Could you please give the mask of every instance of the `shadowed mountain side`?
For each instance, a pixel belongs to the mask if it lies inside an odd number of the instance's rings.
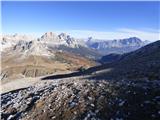
[[[66,78],[75,77],[82,76],[82,74],[85,78],[86,75],[90,75],[95,74],[99,71],[100,71],[106,68],[106,66],[100,66],[102,65],[98,66],[97,66],[89,68],[83,71],[79,71],[66,74],[51,75],[43,78],[40,80],[54,79],[59,79]],[[108,68],[110,68],[111,64],[108,64]]]
[[[98,59],[98,61],[103,64],[108,63],[114,62],[122,58],[120,57],[123,55],[119,54],[110,54],[108,55],[103,56],[99,61]]]
[[[152,43],[135,51],[127,54],[125,54],[117,61],[111,63],[107,63],[99,66],[92,67],[83,71],[66,74],[56,75],[50,76],[43,78],[42,79],[42,80],[49,79],[58,79],[63,78],[74,77],[84,75],[82,76],[89,75],[91,76],[86,76],[87,78],[96,79],[112,79],[116,80],[129,79],[143,79],[156,80],[160,79],[160,41],[158,41],[153,43]]]
[[[84,74],[81,72],[72,72],[74,73],[63,74],[53,75],[42,78],[41,80],[53,79],[57,79],[66,78],[80,76]]]
[[[101,79],[118,79],[116,80],[125,79],[144,79],[155,80],[159,80],[160,78],[160,41],[155,41],[157,42],[152,43],[141,48],[133,52],[128,53],[123,55],[118,61],[116,61],[109,65],[110,64],[105,64],[101,67],[95,68],[97,69],[103,71],[91,76],[90,78]],[[106,71],[108,68],[112,69],[110,72]]]

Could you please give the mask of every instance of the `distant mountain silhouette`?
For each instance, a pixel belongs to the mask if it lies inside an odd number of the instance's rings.
[[[121,54],[130,52],[140,48],[141,47],[149,43],[149,41],[143,41],[140,39],[136,37],[132,37],[123,39],[107,40],[97,40],[90,37],[86,43],[88,46],[89,47],[95,49],[99,51],[103,54],[105,55],[113,53]]]

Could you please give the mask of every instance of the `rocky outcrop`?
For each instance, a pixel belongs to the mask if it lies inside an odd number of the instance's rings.
[[[13,52],[16,52],[17,54],[20,53],[18,54],[23,54],[23,56],[28,56],[32,55],[41,56],[52,56],[53,58],[54,54],[54,51],[51,51],[46,44],[40,41],[35,40],[33,41],[19,41],[13,48]]]
[[[65,33],[62,33],[58,35],[54,34],[56,33],[50,32],[48,32],[44,34],[40,39],[40,41],[42,41],[50,44],[50,47],[52,44],[52,47],[61,45],[65,45],[69,47],[76,48],[74,47],[79,47],[77,46],[81,44],[79,43],[78,42],[75,38],[71,37]]]
[[[35,37],[33,36],[27,35],[23,35],[16,34],[12,35],[4,35],[0,36],[2,48],[1,51],[3,51],[7,48],[13,47],[15,45],[20,41],[30,41],[35,40]]]

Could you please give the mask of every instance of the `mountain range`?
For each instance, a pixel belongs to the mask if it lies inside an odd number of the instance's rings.
[[[108,54],[114,53],[121,54],[133,51],[143,46],[149,44],[147,43],[151,43],[150,42],[146,40],[147,41],[142,41],[142,40],[136,37],[134,37],[123,39],[107,40],[98,40],[94,39],[91,37],[89,38],[88,39],[86,43],[89,47],[95,49],[99,51],[103,54],[105,55]]]
[[[66,47],[74,49],[75,48],[77,49],[81,47],[81,48],[83,47],[88,53],[90,50],[90,54],[92,51],[92,54],[95,53],[92,57],[97,57],[96,54],[103,55],[101,54],[106,55],[112,53],[117,53],[121,54],[129,52],[137,49],[151,42],[147,41],[143,41],[140,39],[136,37],[127,38],[125,39],[109,40],[105,40],[93,39],[92,37],[88,38],[88,40],[87,41],[82,39],[77,39],[70,36],[65,33],[62,33],[58,35],[52,32],[47,32],[39,38],[36,38],[32,36],[22,35],[14,34],[16,35],[7,35],[1,36],[2,40],[1,45],[2,43],[2,48],[3,50],[7,48],[11,47],[17,44],[23,44],[23,45],[25,48],[24,44],[34,43],[45,44],[43,45],[49,48],[53,48],[61,50],[65,49]],[[84,56],[87,57],[87,56],[88,55]],[[79,54],[81,54],[80,52]]]
[[[53,73],[61,71],[72,71],[77,69],[82,66],[87,67],[89,67],[95,65],[96,63],[90,59],[87,55],[94,56],[99,55],[98,52],[93,52],[91,51],[95,51],[81,45],[81,43],[77,43],[77,41],[69,36],[63,33],[59,35],[56,35],[51,32],[47,33],[46,33],[40,38],[35,38],[28,36],[23,35],[4,36],[2,39],[2,48],[3,48],[1,53],[2,55],[2,69],[1,73],[2,79],[11,79],[27,77],[35,77]],[[77,49],[78,54],[74,54],[75,51],[71,52],[69,51],[73,49]],[[84,48],[85,52],[84,53],[79,49]],[[61,50],[62,46],[63,46],[67,47]],[[80,54],[82,53],[83,55]]]
[[[104,55],[108,55],[110,52],[114,54],[117,53],[121,54],[125,52],[125,53],[139,48],[147,44],[148,42],[144,42],[138,38],[135,37],[126,39],[114,40],[107,41],[99,40],[94,40],[90,37],[87,41],[80,39],[73,38],[69,35],[62,33],[58,35],[52,32],[47,32],[39,38],[27,35],[21,35],[17,34],[13,35],[7,35],[1,36],[2,40],[1,42],[2,46],[1,52],[2,56],[2,71],[1,73],[2,79],[7,78],[32,77],[44,75],[53,73],[56,71],[63,71],[70,70],[72,71],[77,69],[82,66],[87,68],[99,64],[99,59]]]
[[[39,46],[38,48],[32,47],[32,43],[27,43],[27,45],[23,46],[23,42],[12,48],[10,52],[8,50],[8,58],[5,60],[6,64],[2,63],[2,72],[4,67],[8,70],[6,76],[12,69],[13,75],[16,72],[21,70],[14,67],[23,67],[26,63],[26,68],[23,72],[23,75],[33,75],[34,79],[28,78],[22,78],[14,80],[4,83],[5,79],[2,82],[2,87],[5,92],[1,96],[2,109],[1,118],[5,120],[20,120],[18,119],[27,120],[49,120],[53,119],[60,120],[126,120],[158,120],[160,113],[160,72],[160,41],[157,41],[146,45],[134,51],[120,55],[115,54],[111,54],[105,59],[103,64],[99,65],[90,65],[90,67],[85,69],[81,67],[76,71],[68,72],[65,68],[64,64],[70,65],[68,69],[73,67],[81,66],[83,60],[83,64],[88,65],[92,60],[86,58],[81,56],[75,56],[73,54],[62,51],[60,52],[52,51],[48,48],[40,45],[46,45],[39,42],[33,43]],[[65,72],[61,73],[56,73],[52,67],[57,65],[58,61],[60,65],[56,68],[63,68]],[[41,57],[38,51],[43,52],[38,49],[50,51],[46,56],[46,51]],[[50,70],[55,73],[48,73],[51,75],[46,75],[46,73],[41,70]],[[36,77],[36,74],[40,74],[42,72],[41,77]],[[1,56],[5,59],[7,53]],[[51,63],[56,61],[56,65]],[[9,57],[13,55],[18,57]],[[28,65],[29,62],[34,65]]]

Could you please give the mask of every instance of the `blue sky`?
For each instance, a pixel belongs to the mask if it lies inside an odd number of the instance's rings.
[[[95,38],[104,39],[115,39],[135,36],[144,39],[151,39],[149,40],[159,39],[159,18],[160,10],[158,7],[160,6],[160,2],[100,2],[58,2],[54,1],[46,2],[40,1],[42,2],[24,2],[2,2],[2,32],[6,34],[14,33],[18,33],[35,34],[40,35],[48,31],[52,31],[57,33],[62,32],[66,32],[71,35],[75,37],[79,37],[83,38],[91,36]]]

